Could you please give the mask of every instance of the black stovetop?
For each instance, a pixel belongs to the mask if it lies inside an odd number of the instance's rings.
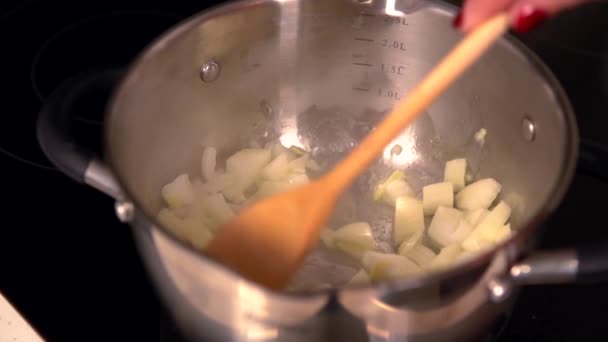
[[[47,340],[54,341],[77,340],[144,340],[180,341],[172,322],[159,300],[136,251],[129,227],[118,223],[114,215],[112,200],[85,186],[78,185],[52,168],[38,148],[34,127],[41,104],[49,93],[63,81],[77,73],[98,67],[123,66],[152,39],[169,27],[213,3],[208,1],[121,1],[115,0],[65,1],[25,0],[21,1],[3,1],[0,5],[0,34],[2,45],[2,124],[0,128],[0,168],[5,180],[1,197],[6,220],[0,234],[0,290]],[[537,31],[521,38],[540,55],[561,80],[575,107],[582,136],[608,144],[608,137],[602,134],[608,120],[603,111],[608,107],[608,30],[599,29],[608,17],[608,4],[599,4],[557,18]],[[602,312],[608,305],[608,285],[561,285],[529,287],[524,289],[498,341],[534,341],[607,340],[608,336]],[[551,220],[541,246],[556,247],[608,238],[608,230],[604,226],[604,203],[598,200],[600,194],[608,192],[608,184],[578,174],[560,209]],[[100,113],[83,113],[76,124],[90,144],[99,144]]]

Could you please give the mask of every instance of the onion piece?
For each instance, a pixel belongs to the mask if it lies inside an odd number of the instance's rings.
[[[359,259],[366,251],[375,250],[375,244],[370,225],[365,222],[356,222],[341,227],[333,231],[326,231],[324,234],[324,241],[327,247],[338,249]]]
[[[415,234],[416,233],[424,230],[424,214],[422,201],[411,197],[400,197],[396,200],[394,220],[393,239],[394,246],[398,246],[407,238]]]
[[[305,173],[307,164],[310,158],[309,154],[305,154],[300,157],[289,162],[288,168],[290,173]]]
[[[203,196],[201,199],[202,205],[203,205],[208,216],[214,224],[211,228],[215,231],[218,227],[227,223],[234,219],[235,215],[234,211],[229,207],[224,197],[221,193],[218,193],[213,195]]]
[[[433,217],[428,230],[428,234],[431,239],[442,247],[452,244],[452,236],[455,232],[464,218],[464,214],[460,211],[456,209],[440,206]]]
[[[263,181],[258,187],[257,191],[252,197],[253,200],[259,200],[263,198],[269,197],[292,189],[297,186],[289,183],[285,181]]]
[[[261,174],[263,178],[276,181],[283,179],[287,176],[289,169],[289,162],[288,158],[286,154],[280,154],[275,158],[267,165],[263,169]]]
[[[202,158],[201,166],[202,174],[203,178],[207,180],[211,180],[215,172],[216,164],[216,160],[217,150],[212,147],[205,147],[203,151]]]
[[[394,170],[391,174],[384,182],[376,186],[376,187],[373,194],[373,201],[377,201],[381,200],[383,196],[385,191],[386,185],[398,180],[406,180],[406,175],[403,171],[399,170]]]
[[[501,184],[491,178],[487,178],[475,182],[467,186],[457,194],[455,199],[457,209],[465,210],[488,209],[497,197],[502,188]]]
[[[430,263],[428,266],[429,269],[441,269],[447,267],[451,265],[456,261],[458,256],[462,253],[462,249],[460,244],[452,244],[441,249],[441,250],[437,255]]]
[[[490,246],[498,239],[497,235],[504,235],[504,231],[501,227],[505,225],[511,213],[511,207],[502,200],[495,208],[491,210],[481,222],[476,226],[472,232],[462,243],[463,249],[469,251],[477,251]]]
[[[364,269],[366,270],[370,277],[371,281],[376,281],[401,278],[415,274],[421,271],[420,267],[406,257],[398,255],[375,252],[365,252],[362,258],[362,264]]]
[[[175,233],[178,238],[190,242],[195,248],[202,249],[210,242],[213,237],[213,235],[202,221],[189,217],[185,219],[181,219],[176,216],[168,209],[165,208],[160,210],[157,216],[158,221],[169,230]]]
[[[465,213],[465,218],[470,224],[474,226],[478,224],[489,212],[489,210],[481,208],[475,210],[469,211]]]
[[[434,214],[438,207],[442,206],[445,207],[453,207],[453,187],[452,183],[445,182],[428,185],[423,188],[423,200],[424,214],[429,216]]]
[[[192,184],[188,175],[187,174],[183,174],[178,176],[171,182],[162,187],[161,194],[163,198],[169,207],[174,208],[178,208],[183,207],[189,205],[193,202],[194,198],[194,193]]]
[[[401,244],[398,249],[398,254],[404,256],[413,248],[421,242],[424,232],[424,230],[420,230],[414,234],[401,243]]]
[[[474,225],[470,224],[466,219],[461,219],[458,225],[458,226],[454,232],[450,237],[449,241],[452,243],[459,243],[463,241],[468,237],[473,230],[474,229]]]
[[[422,244],[418,244],[411,249],[406,255],[410,259],[416,263],[419,267],[424,267],[432,262],[435,257],[435,253],[431,249],[426,246]]]
[[[320,171],[321,169],[320,165],[313,159],[311,158],[309,158],[306,163],[306,168],[313,171]]]
[[[234,178],[234,183],[229,186],[222,189],[223,193],[227,199],[234,203],[241,203],[245,201],[244,192],[253,185],[264,167],[270,162],[271,152],[264,149],[243,149],[229,157],[226,162],[227,173],[231,174]]]
[[[457,192],[464,188],[465,184],[465,179],[467,163],[465,158],[449,160],[445,165],[444,176],[444,181],[452,183],[454,191]]]
[[[388,183],[385,187],[384,192],[382,196],[382,200],[386,203],[392,206],[396,206],[396,199],[399,197],[415,197],[415,194],[413,190],[405,180],[401,179]]]
[[[370,283],[370,279],[367,273],[364,269],[360,269],[351,279],[347,284],[347,285],[358,284],[368,284]]]
[[[299,156],[303,156],[303,155],[307,154],[306,150],[304,150],[304,149],[294,145],[293,145],[288,149],[294,153]]]

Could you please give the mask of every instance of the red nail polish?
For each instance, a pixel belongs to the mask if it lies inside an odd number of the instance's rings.
[[[518,11],[515,17],[513,25],[514,30],[521,33],[530,31],[536,27],[548,17],[547,12],[536,7],[532,5],[525,5]]]
[[[462,12],[459,12],[455,18],[454,19],[452,24],[454,28],[460,28],[460,27],[462,23]]]

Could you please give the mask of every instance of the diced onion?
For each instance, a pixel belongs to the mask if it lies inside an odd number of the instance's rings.
[[[287,181],[264,181],[259,185],[257,190],[253,197],[254,200],[257,200],[275,195],[292,189],[296,187],[296,185],[288,183]]]
[[[310,158],[308,154],[305,154],[300,157],[289,162],[288,169],[289,172],[301,173],[305,173],[307,164]]]
[[[216,164],[216,160],[217,150],[212,147],[205,147],[203,151],[202,160],[202,175],[205,180],[211,180],[215,172]]]
[[[423,187],[423,197],[424,215],[433,215],[439,206],[449,207],[453,207],[453,187],[452,183],[447,182],[438,183],[429,185]]]
[[[362,265],[369,275],[372,281],[376,281],[401,278],[407,276],[420,272],[420,267],[406,257],[398,255],[375,252],[365,252],[362,258]]]
[[[235,214],[225,201],[224,196],[220,193],[215,194],[201,197],[201,202],[205,209],[208,216],[212,221],[214,223],[214,227],[209,227],[215,230],[217,227],[227,223],[231,221],[235,216]]]
[[[398,249],[398,254],[404,256],[406,256],[408,252],[422,241],[423,233],[424,235],[424,230],[420,230],[414,234],[401,243],[401,244]]]
[[[431,239],[442,247],[453,243],[452,236],[458,227],[461,221],[463,221],[464,215],[462,212],[456,209],[440,206],[433,217],[429,227],[428,234]]]
[[[466,159],[462,158],[448,161],[445,165],[444,177],[444,181],[452,183],[454,191],[457,192],[463,189],[465,185],[465,177],[467,164]]]
[[[196,248],[203,249],[213,237],[212,233],[209,230],[202,222],[193,218],[180,219],[169,210],[164,207],[157,215],[158,221],[168,229],[175,233],[177,237],[189,242]]]
[[[288,158],[286,154],[280,154],[275,158],[267,165],[266,165],[262,171],[262,177],[268,180],[277,181],[286,178],[289,170],[289,163]]]
[[[481,208],[475,210],[469,211],[465,214],[465,218],[470,224],[474,226],[478,224],[489,212],[489,210]]]
[[[396,199],[399,197],[415,197],[415,193],[406,181],[401,179],[389,183],[385,187],[384,192],[382,196],[382,200],[386,203],[392,206],[396,206]]]
[[[222,190],[227,199],[234,203],[240,203],[245,201],[244,192],[253,185],[264,167],[270,162],[271,152],[264,149],[243,149],[234,154],[227,159],[226,164],[227,173],[231,174],[234,178],[234,183]]]
[[[356,284],[368,284],[370,283],[370,279],[367,273],[364,269],[360,269],[351,279],[347,284],[347,285]]]
[[[193,202],[194,198],[194,193],[192,184],[187,174],[183,174],[176,177],[173,181],[166,185],[162,187],[161,194],[163,198],[169,207],[174,208],[178,208],[189,205]]]
[[[332,231],[326,231],[324,234],[324,241],[327,247],[338,249],[357,258],[359,258],[367,251],[375,249],[375,244],[370,225],[365,222],[356,222],[344,226]]]
[[[386,186],[391,183],[398,180],[406,180],[406,175],[403,171],[399,170],[395,170],[385,181],[377,186],[376,187],[374,191],[373,197],[374,201],[378,201],[383,198]]]
[[[485,217],[474,229],[471,233],[462,243],[463,250],[472,251],[478,251],[491,245],[500,238],[505,236],[504,227],[511,213],[511,208],[503,200],[494,208]]]
[[[411,197],[399,197],[396,201],[394,221],[393,238],[393,242],[395,246],[399,246],[405,239],[415,234],[416,233],[424,230],[424,217],[422,201]]]
[[[441,250],[428,266],[431,269],[439,269],[444,268],[451,265],[455,261],[456,261],[458,256],[462,253],[462,249],[460,244],[455,244],[444,247]]]
[[[435,257],[435,253],[431,249],[427,247],[422,244],[418,244],[409,251],[406,256],[410,259],[416,263],[419,267],[424,267],[432,262]]]
[[[491,178],[487,178],[475,182],[467,186],[457,194],[455,199],[457,209],[465,210],[488,209],[497,197],[502,187],[497,181]]]

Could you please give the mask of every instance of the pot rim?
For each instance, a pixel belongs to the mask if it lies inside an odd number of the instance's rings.
[[[264,291],[288,298],[297,298],[331,292],[340,292],[348,290],[378,290],[382,292],[415,288],[431,283],[435,283],[489,264],[496,254],[511,247],[522,246],[559,206],[568,190],[574,177],[578,154],[579,134],[574,111],[566,93],[553,73],[535,53],[508,32],[496,44],[503,44],[513,53],[529,64],[551,89],[561,110],[567,137],[564,142],[564,157],[559,175],[552,187],[552,191],[548,193],[543,205],[532,217],[522,223],[522,227],[508,239],[498,244],[493,248],[479,254],[474,258],[444,270],[400,279],[390,280],[375,284],[354,284],[336,288],[294,292],[279,291],[268,289],[243,277],[210,258],[178,238],[166,228],[158,222],[154,215],[150,216],[142,210],[137,209],[151,228],[156,227],[167,237],[188,250],[202,260],[233,274],[234,277]],[[213,6],[198,13],[178,23],[154,40],[136,57],[127,70],[127,74],[119,83],[109,101],[106,120],[104,122],[104,148],[106,152],[106,160],[116,179],[128,199],[138,208],[144,208],[135,196],[116,167],[113,148],[111,148],[109,127],[114,119],[116,103],[128,93],[136,77],[139,66],[155,55],[160,50],[204,22],[223,15],[248,8],[275,2],[277,0],[237,0],[229,3]],[[426,6],[435,6],[454,16],[458,7],[451,4],[435,0],[426,0]]]

